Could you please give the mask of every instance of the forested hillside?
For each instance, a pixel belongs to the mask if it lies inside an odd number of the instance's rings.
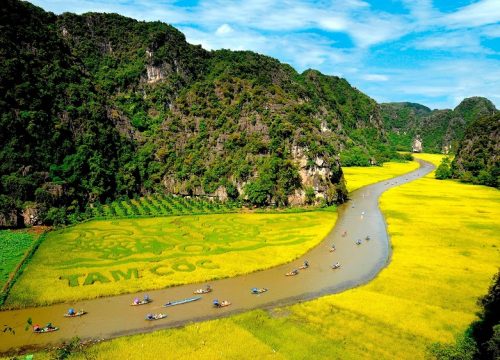
[[[465,98],[455,109],[432,110],[420,104],[408,103],[385,103],[380,105],[385,128],[392,145],[403,151],[411,151],[413,142],[418,137],[422,140],[423,152],[438,153],[455,153],[467,127],[474,120],[483,116],[492,114],[497,111],[494,105],[488,99],[480,97]]]
[[[451,165],[452,176],[463,181],[495,187],[500,187],[500,112],[495,113],[497,114],[479,118],[472,122],[467,128],[463,139],[459,145],[456,156]]]
[[[85,207],[126,196],[158,192],[182,195],[195,195],[237,199],[257,206],[299,204],[309,201],[342,202],[346,195],[341,165],[366,165],[383,162],[397,155],[388,143],[383,128],[378,103],[350,86],[346,80],[310,70],[300,74],[289,66],[271,58],[254,53],[223,50],[210,52],[187,43],[183,34],[169,25],[158,22],[141,22],[114,14],[54,15],[26,2],[5,0],[0,11],[0,226],[39,222],[64,222],[67,214],[83,211]]]

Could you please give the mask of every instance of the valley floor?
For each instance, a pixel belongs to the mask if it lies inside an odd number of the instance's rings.
[[[315,300],[270,310],[256,310],[226,318],[198,323],[179,328],[115,339],[90,347],[83,353],[76,353],[69,358],[84,359],[90,356],[100,359],[118,358],[122,359],[155,358],[184,359],[238,359],[247,358],[278,359],[331,358],[354,359],[419,359],[428,356],[427,347],[434,342],[451,342],[475,319],[476,299],[486,292],[500,260],[500,250],[496,234],[500,233],[500,193],[496,189],[462,184],[454,181],[437,181],[432,173],[423,178],[390,190],[382,195],[381,208],[387,220],[393,250],[391,263],[369,284],[338,294],[322,297]],[[439,164],[440,156],[418,156]],[[36,358],[48,357],[48,353],[39,353]]]

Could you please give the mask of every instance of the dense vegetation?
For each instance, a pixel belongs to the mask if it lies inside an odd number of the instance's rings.
[[[480,118],[472,122],[467,129],[463,139],[460,143],[457,151],[457,155],[451,165],[450,176],[457,178],[464,182],[468,182],[495,187],[500,187],[500,157],[499,153],[500,145],[500,111],[493,115]]]
[[[385,138],[378,104],[340,78],[324,75],[311,69],[299,75],[293,68],[274,59],[250,52],[236,52],[225,50],[210,52],[187,43],[183,34],[169,25],[159,22],[141,22],[114,14],[64,14],[56,16],[26,2],[5,0],[0,14],[0,226],[26,222],[62,223],[67,215],[82,211],[87,205],[136,194],[164,193],[188,195],[214,195],[223,200],[240,198],[254,205],[303,203],[308,192],[308,199],[324,198],[327,203],[344,201],[346,193],[340,165],[366,165],[383,162],[397,156]],[[34,216],[34,221],[26,220],[26,212]]]
[[[457,150],[459,142],[463,136],[466,128],[472,121],[482,116],[494,114],[497,110],[493,104],[487,99],[479,97],[472,97],[463,100],[454,110],[431,110],[423,105],[412,103],[386,103],[381,105],[382,118],[391,144],[401,151],[411,151],[414,139],[418,136],[422,139],[424,152],[431,153],[453,153]]]

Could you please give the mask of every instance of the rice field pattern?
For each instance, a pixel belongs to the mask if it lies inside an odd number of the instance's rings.
[[[280,214],[224,214],[97,220],[49,233],[23,274],[11,291],[7,304],[12,306],[35,305],[159,288],[176,285],[238,275],[263,269],[293,260],[320,242],[334,225],[337,214],[331,211],[315,211],[311,212]]]
[[[194,219],[187,217],[173,217],[158,219],[152,223],[144,219],[120,220],[105,222],[105,228],[101,222],[94,222],[86,226],[79,226],[57,232],[61,239],[61,250],[67,254],[73,251],[89,255],[85,257],[73,258],[59,262],[58,268],[64,269],[82,266],[86,267],[112,265],[131,263],[141,260],[155,262],[165,259],[175,259],[195,255],[215,255],[233,251],[249,251],[268,246],[275,246],[296,244],[312,239],[314,235],[303,235],[300,231],[304,226],[309,227],[316,225],[301,224],[300,228],[292,224],[302,223],[299,215],[292,214],[285,217],[264,218],[258,221],[257,226],[246,226],[245,217],[228,217],[220,216],[207,218],[198,216]],[[273,236],[273,241],[268,243],[267,239],[272,230],[263,230],[263,227],[276,226],[280,223],[289,225],[292,229],[292,234],[285,233]]]

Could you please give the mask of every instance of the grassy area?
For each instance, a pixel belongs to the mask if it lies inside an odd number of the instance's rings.
[[[240,275],[291,261],[319,243],[328,233],[336,222],[337,213],[332,209],[322,211],[282,214],[235,214],[165,217],[92,221],[49,233],[20,278],[13,287],[5,305],[9,307],[45,304],[146,290]]]
[[[437,181],[431,173],[426,178],[392,189],[381,197],[381,207],[387,216],[393,251],[391,264],[372,282],[364,286],[335,295],[327,296],[311,301],[269,311],[259,310],[223,319],[189,325],[183,328],[121,338],[96,345],[87,351],[100,359],[119,358],[128,359],[157,357],[167,352],[170,359],[234,359],[244,357],[251,348],[251,358],[278,359],[331,358],[354,359],[421,359],[426,357],[428,344],[439,341],[451,342],[457,334],[461,333],[475,317],[476,298],[486,293],[492,276],[497,271],[500,255],[497,235],[500,231],[500,191],[491,188],[462,184],[452,181]],[[85,358],[80,354],[72,358]]]
[[[347,190],[351,192],[357,189],[370,184],[389,179],[414,170],[420,166],[417,162],[412,161],[403,163],[395,162],[384,163],[383,166],[365,167],[344,167],[343,170],[346,180]]]
[[[0,290],[5,284],[9,277],[30,247],[33,243],[37,236],[26,231],[1,230],[0,233]]]

